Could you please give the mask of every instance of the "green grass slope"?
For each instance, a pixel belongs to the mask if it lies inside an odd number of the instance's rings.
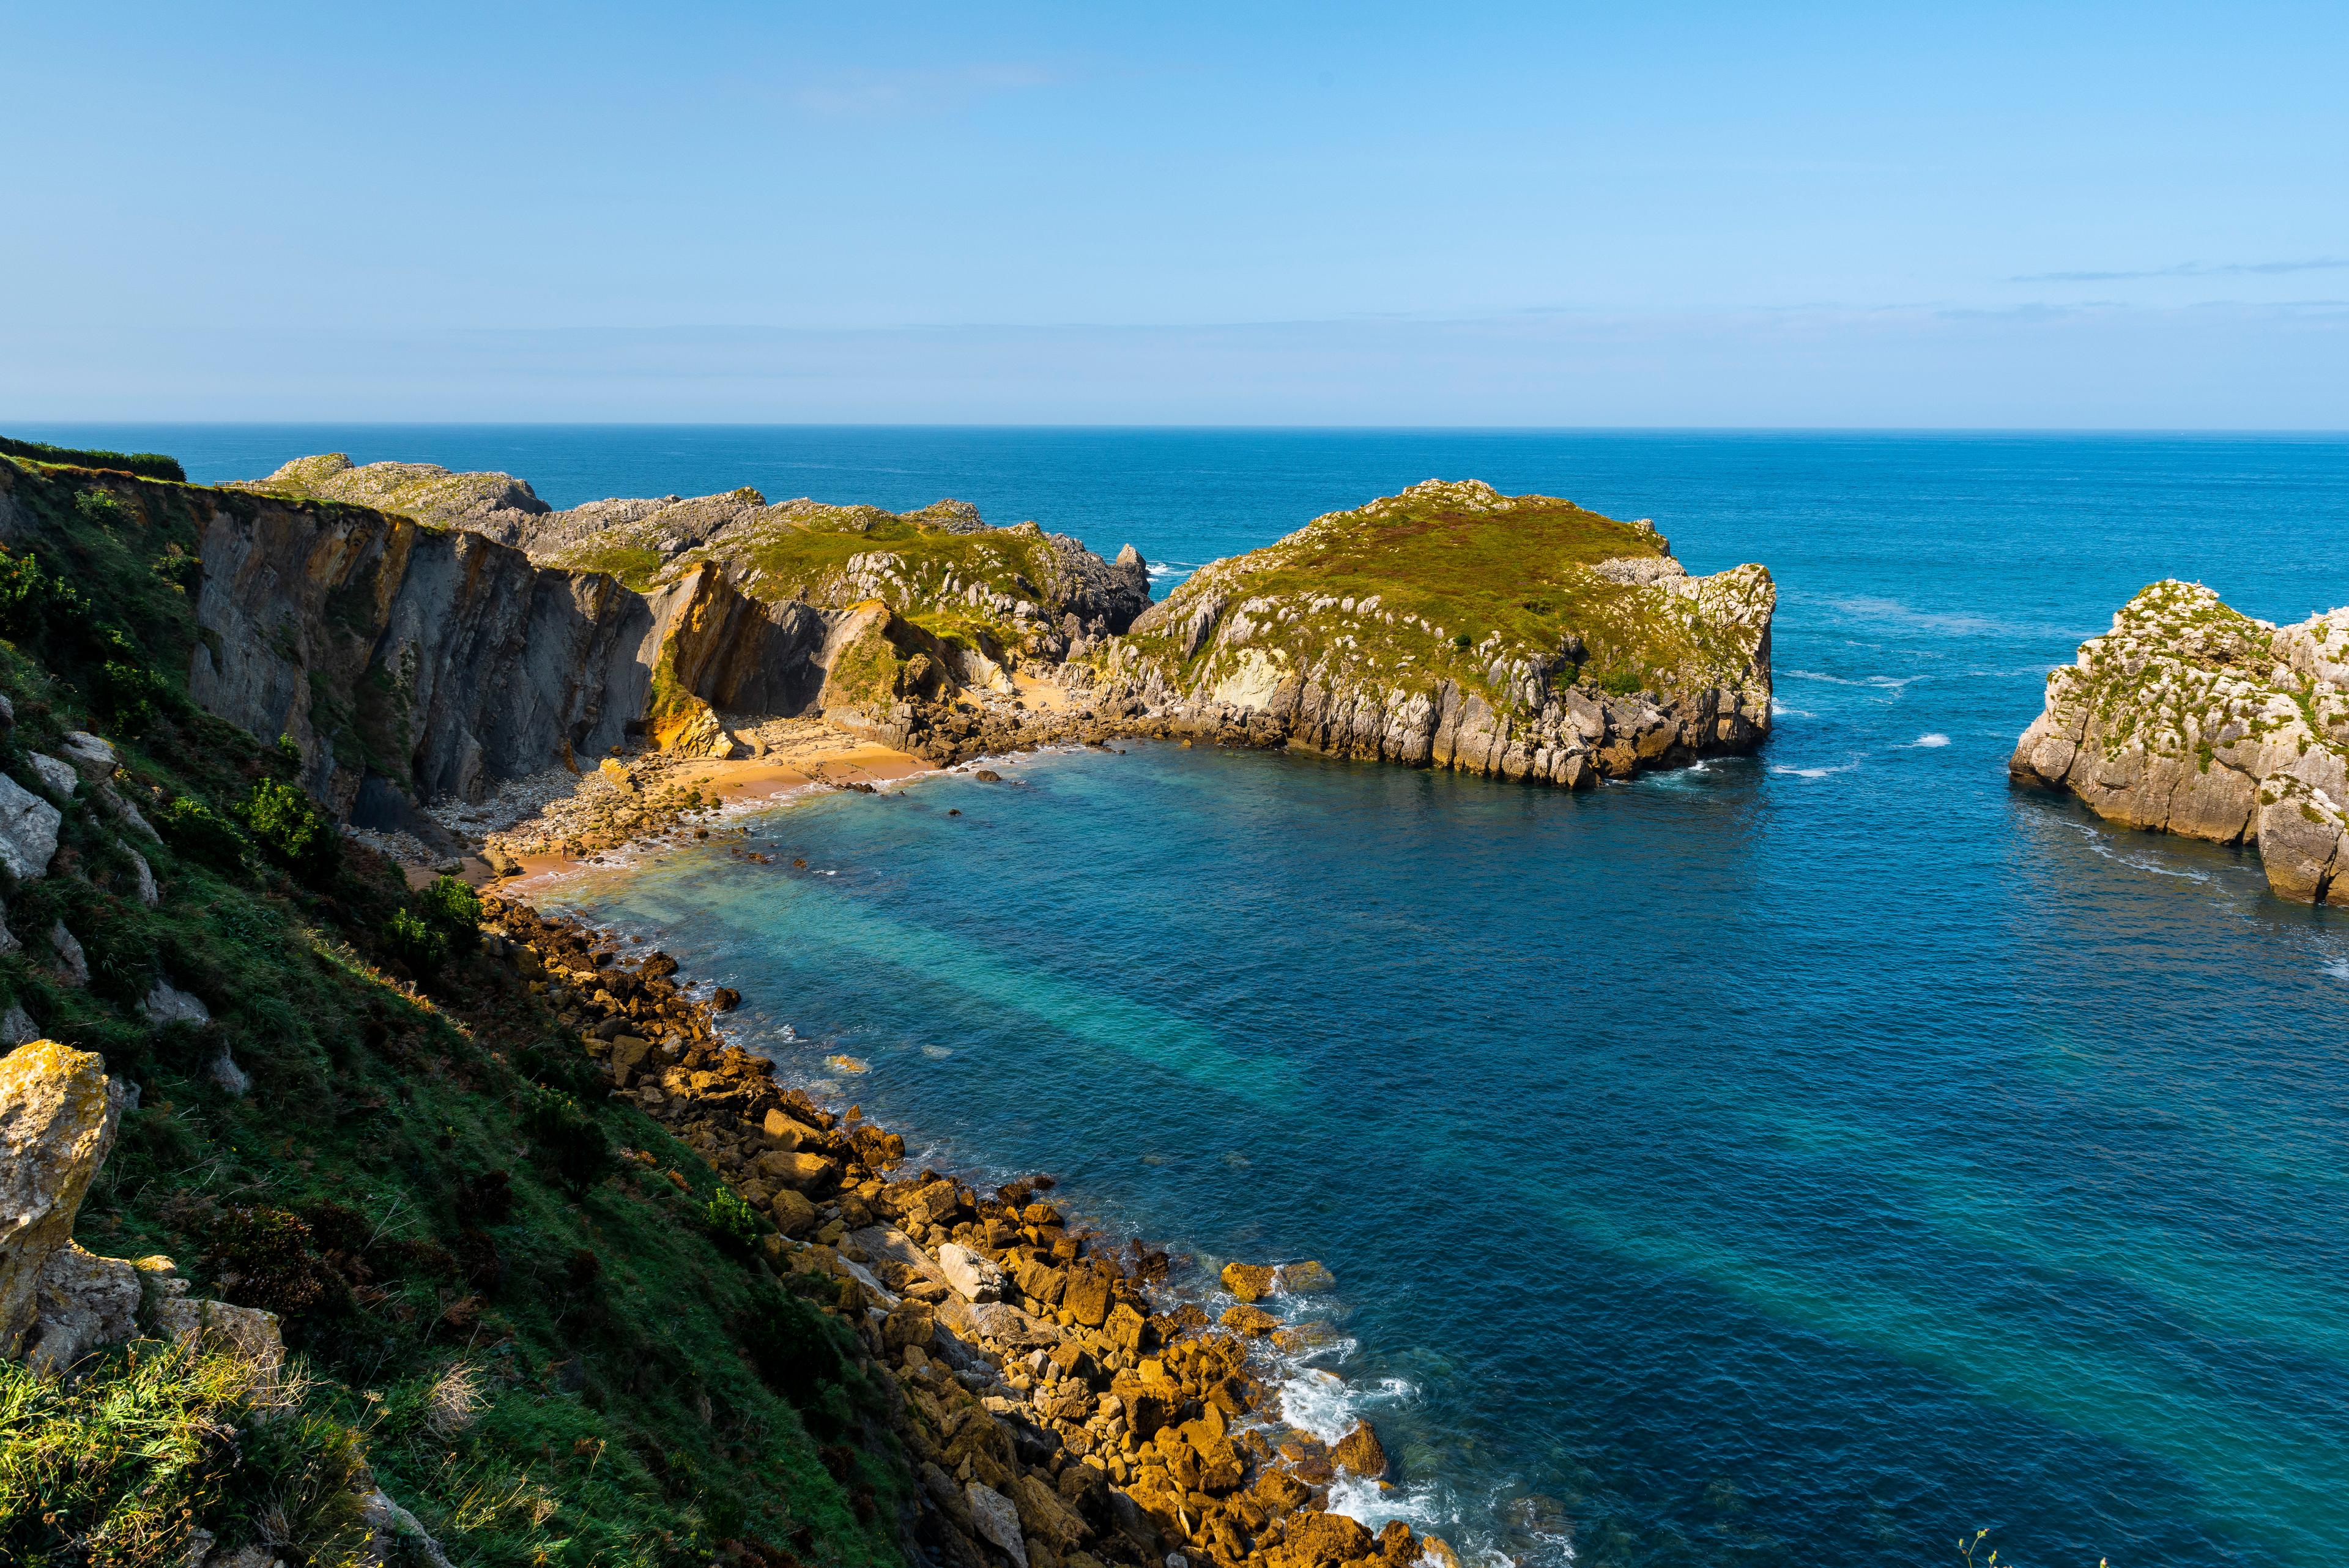
[[[147,1343],[111,1350],[70,1386],[0,1367],[0,1560],[29,1563],[182,1562],[195,1528],[232,1543],[266,1537],[286,1562],[340,1562],[350,1523],[335,1503],[365,1469],[464,1563],[705,1563],[729,1552],[746,1563],[892,1563],[905,1474],[885,1427],[887,1396],[841,1325],[706,1221],[716,1184],[707,1167],[633,1107],[601,1097],[584,1053],[505,966],[470,948],[471,901],[451,887],[411,894],[394,868],[346,844],[290,786],[291,761],[188,702],[195,539],[182,486],[0,460],[0,686],[15,707],[0,767],[67,813],[51,874],[5,890],[6,922],[24,945],[0,957],[0,1008],[22,1006],[45,1034],[97,1053],[142,1092],[80,1220],[78,1240],[101,1254],[170,1254],[203,1294],[276,1311],[306,1376],[295,1413],[269,1416],[229,1366]],[[125,763],[114,787],[161,833],[150,841],[83,787],[60,799],[28,764],[75,727],[107,736]],[[160,978],[202,999],[212,1023],[151,1026],[138,1005]],[[45,933],[59,920],[84,944],[91,978],[78,988],[54,964]],[[150,863],[160,902],[140,898],[134,853]],[[221,1086],[223,1054],[251,1078],[241,1096]]]

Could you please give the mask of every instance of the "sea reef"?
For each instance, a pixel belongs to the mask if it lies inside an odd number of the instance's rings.
[[[1336,754],[1586,787],[1599,779],[1757,748],[1770,728],[1770,629],[1776,595],[1767,569],[1752,564],[1707,576],[1690,576],[1651,524],[1619,522],[1547,495],[1504,496],[1484,483],[1430,481],[1351,511],[1328,514],[1264,550],[1210,564],[1135,621],[1129,634],[1071,663],[1069,684],[1101,701],[1137,703],[1187,730],[1230,729]]]
[[[2048,676],[2044,709],[2020,738],[2010,763],[2011,776],[2025,784],[2071,791],[2107,821],[2258,849],[2271,888],[2281,898],[2313,905],[2349,895],[2349,614],[2340,607],[2283,628],[2237,613],[2203,585],[2166,580],[2143,589],[2116,614],[2111,630],[2081,645],[2075,662]]]

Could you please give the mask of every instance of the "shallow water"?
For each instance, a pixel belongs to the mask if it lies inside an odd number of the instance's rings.
[[[1189,566],[1427,475],[1476,476],[1657,521],[1695,571],[1759,558],[1778,576],[1778,731],[1764,755],[1581,795],[1310,758],[1145,746],[999,763],[1005,783],[936,778],[881,796],[827,795],[752,821],[769,867],[696,847],[565,896],[752,999],[737,1019],[800,1077],[831,1083],[944,1166],[1059,1175],[1088,1215],[1221,1259],[1319,1257],[1339,1275],[1342,1385],[1298,1386],[1291,1414],[1328,1427],[1368,1408],[1398,1461],[1402,1490],[1359,1506],[1545,1563],[1932,1562],[1978,1526],[2026,1564],[2336,1564],[2349,1555],[2349,922],[2271,900],[2250,856],[2107,828],[2068,802],[2011,790],[2002,764],[2049,669],[2155,576],[2202,577],[2250,613],[2289,619],[2349,598],[2349,446],[2336,441],[2144,438],[930,431],[357,431],[150,433],[212,478],[326,447],[520,471],[553,500],[737,484],[905,506],[945,493]]]

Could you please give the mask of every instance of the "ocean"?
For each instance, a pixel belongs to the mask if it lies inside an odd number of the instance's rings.
[[[1713,433],[518,428],[63,427],[11,433],[173,451],[199,481],[250,476],[316,450],[514,471],[551,502],[736,487],[905,507],[949,494],[1183,571],[1424,477],[1476,478],[1656,522],[1693,572],[1758,559],[1777,577],[1776,729],[1764,753],[1581,794],[1297,755],[1146,745],[1033,755],[872,795],[828,794],[742,819],[770,866],[690,846],[564,886],[568,908],[649,940],[750,1000],[734,1020],[784,1071],[906,1134],[918,1160],[984,1179],[1049,1171],[1077,1214],[1186,1252],[1195,1289],[1225,1261],[1320,1260],[1340,1290],[1284,1310],[1330,1324],[1328,1346],[1279,1370],[1288,1417],[1330,1434],[1367,1414],[1396,1461],[1396,1486],[1343,1500],[1370,1522],[1402,1516],[1470,1552],[1544,1565],[1937,1563],[1974,1530],[2023,1565],[2340,1564],[2349,1539],[2349,916],[2272,900],[2251,854],[2110,828],[2073,802],[2010,787],[2003,763],[2055,666],[2149,580],[2200,578],[2248,613],[2289,620],[2349,599],[2349,442],[2338,438]]]

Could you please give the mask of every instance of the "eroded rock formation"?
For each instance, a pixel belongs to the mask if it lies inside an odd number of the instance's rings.
[[[2029,784],[2070,790],[2108,821],[2222,843],[2256,845],[2271,889],[2280,897],[2310,904],[2349,896],[2349,608],[2336,608],[2282,628],[2233,611],[2203,585],[2166,580],[2145,588],[2116,615],[2111,630],[2082,645],[2075,663],[2049,674],[2044,711],[2022,735],[2009,766],[2013,778]]]

